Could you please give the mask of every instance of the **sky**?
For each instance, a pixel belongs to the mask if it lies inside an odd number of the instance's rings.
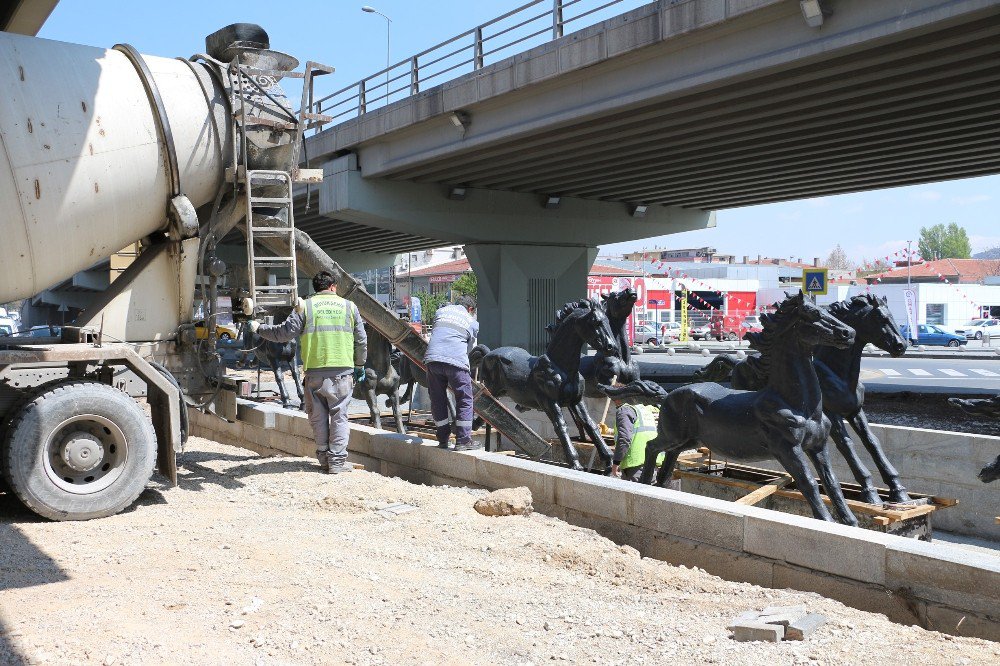
[[[921,226],[954,222],[966,227],[974,252],[1000,245],[1000,175],[718,211],[716,228],[601,247],[603,254],[658,247],[676,248],[710,246],[727,254],[795,258],[825,257],[839,243],[854,261],[876,259],[905,248],[907,240],[917,240]],[[365,0],[301,0],[285,3],[250,0],[172,0],[169,4],[147,0],[61,0],[38,36],[45,38],[104,47],[121,42],[132,43],[141,53],[184,58],[205,50],[203,37],[233,22],[259,23],[269,32],[272,48],[290,53],[303,61],[312,60],[335,66],[336,73],[317,84],[317,93],[326,94],[385,68],[387,22],[380,16],[360,11]],[[393,64],[510,11],[523,0],[366,0],[391,20],[389,54]],[[577,24],[581,26],[644,4],[649,0],[628,0]],[[586,0],[580,8],[605,4]]]

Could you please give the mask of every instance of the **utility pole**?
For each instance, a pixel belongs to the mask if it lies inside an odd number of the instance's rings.
[[[911,270],[912,258],[911,247],[912,241],[907,241],[907,288],[910,289],[911,287]]]

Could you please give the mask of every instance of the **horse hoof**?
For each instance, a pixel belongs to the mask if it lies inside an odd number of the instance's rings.
[[[862,501],[874,505],[879,506],[883,505],[883,501],[876,491],[870,491],[862,494]]]
[[[578,462],[574,462],[571,467],[573,470],[578,471],[585,471],[585,469],[582,465],[582,464]]]
[[[905,503],[913,501],[904,489],[899,491],[890,491],[889,497],[889,501],[893,503]]]

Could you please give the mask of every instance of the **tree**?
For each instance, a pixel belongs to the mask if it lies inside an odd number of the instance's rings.
[[[838,243],[835,248],[831,251],[826,260],[825,265],[828,268],[840,270],[851,270],[855,267],[853,262],[847,256],[841,245]]]
[[[469,271],[464,273],[452,284],[451,288],[454,293],[458,295],[465,295],[477,298],[478,286],[477,278],[474,272]]]
[[[953,222],[947,225],[937,224],[930,227],[921,227],[918,248],[919,255],[926,260],[931,260],[947,258],[971,258],[971,243],[964,228]]]
[[[431,295],[426,292],[422,291],[415,294],[414,296],[420,299],[422,307],[421,317],[423,322],[427,324],[432,323],[437,309],[448,300],[445,293],[440,293]]]

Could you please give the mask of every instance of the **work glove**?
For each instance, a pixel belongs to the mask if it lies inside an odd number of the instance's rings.
[[[365,381],[366,377],[366,367],[354,367],[354,378],[356,383],[361,383]]]
[[[251,333],[256,334],[261,324],[256,319],[250,319],[248,322],[248,326]]]

